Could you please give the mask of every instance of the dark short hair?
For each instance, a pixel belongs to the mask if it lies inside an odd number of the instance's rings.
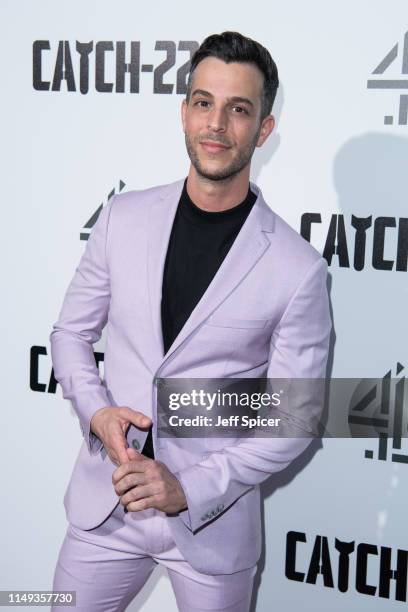
[[[261,120],[271,113],[279,83],[277,67],[268,50],[259,43],[237,32],[230,31],[226,31],[220,34],[214,34],[207,37],[193,55],[190,64],[190,71],[187,86],[186,99],[188,104],[191,93],[192,79],[194,71],[198,64],[204,59],[208,57],[215,57],[227,63],[234,62],[255,64],[263,74],[264,79],[261,103]]]

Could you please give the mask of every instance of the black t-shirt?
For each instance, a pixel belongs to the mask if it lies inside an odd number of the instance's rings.
[[[162,290],[161,313],[164,348],[165,354],[182,328],[209,285],[232,245],[256,200],[257,196],[248,188],[246,199],[234,207],[219,212],[205,211],[194,204],[187,192],[187,180],[186,178],[173,223],[164,268]],[[141,453],[154,459],[151,429]]]

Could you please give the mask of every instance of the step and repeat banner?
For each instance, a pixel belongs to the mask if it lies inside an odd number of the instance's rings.
[[[327,258],[334,333],[328,371],[333,378],[379,379],[369,401],[381,403],[390,377],[404,384],[407,360],[408,248],[408,10],[405,0],[383,1],[243,2],[138,2],[18,0],[1,4],[2,231],[2,423],[1,589],[50,590],[57,556],[67,525],[62,500],[82,439],[77,417],[53,376],[49,338],[65,293],[99,213],[112,194],[172,182],[187,175],[189,164],[180,117],[191,55],[206,35],[233,29],[261,42],[271,53],[279,69],[280,85],[274,108],[276,128],[262,149],[255,150],[250,179],[259,185],[268,204]],[[260,612],[301,610],[324,612],[403,610],[407,604],[408,533],[406,527],[408,472],[408,444],[401,420],[397,424],[389,417],[387,437],[314,440],[308,450],[286,470],[270,478],[262,487],[264,545],[251,608]],[[167,574],[159,567],[128,610],[178,610]],[[94,348],[103,374],[104,335]]]

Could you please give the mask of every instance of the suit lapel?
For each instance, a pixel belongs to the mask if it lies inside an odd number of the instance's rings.
[[[161,303],[164,266],[172,227],[184,183],[184,179],[170,185],[159,199],[151,205],[149,219],[148,256],[147,260],[150,302],[154,331],[159,344],[162,357],[162,366],[187,338],[229,295],[262,256],[270,243],[264,232],[274,232],[274,214],[265,202],[259,188],[251,182],[251,187],[258,195],[257,199],[226,256],[209,285],[165,355],[164,356],[161,316]]]
[[[162,332],[161,315],[161,308],[162,286],[164,267],[172,226],[183,187],[184,179],[169,185],[165,191],[151,206],[149,211],[147,264],[148,268],[148,280],[150,304],[154,331],[160,348],[160,356],[163,357],[164,347]]]

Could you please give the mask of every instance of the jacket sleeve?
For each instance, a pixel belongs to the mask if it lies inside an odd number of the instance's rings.
[[[279,437],[268,437],[244,438],[218,451],[211,452],[208,457],[193,465],[175,473],[183,488],[189,508],[179,513],[179,517],[190,530],[194,532],[231,505],[250,488],[263,482],[272,474],[285,468],[299,455],[304,451],[311,441],[312,437]],[[326,283],[327,275],[327,262],[322,258],[318,258],[313,264],[297,288],[271,338],[266,378],[271,379],[304,379],[325,378],[331,328],[331,321]]]
[[[51,352],[55,378],[60,383],[64,398],[70,400],[78,418],[83,435],[90,453],[97,454],[103,446],[101,441],[90,429],[90,421],[96,410],[111,404],[106,390],[101,381],[95,359],[92,345],[99,340],[107,320],[110,300],[110,282],[106,254],[107,235],[110,215],[115,195],[101,211],[88,239],[85,249],[66,292],[58,320],[53,326],[50,336]]]

